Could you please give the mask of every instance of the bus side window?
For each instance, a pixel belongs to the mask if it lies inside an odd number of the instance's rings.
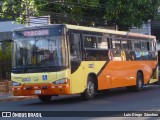
[[[106,37],[98,37],[98,43],[97,41],[98,45],[98,49],[108,49],[108,42]]]
[[[78,34],[71,34],[69,35],[70,45],[70,50],[71,60],[78,60],[79,59],[80,60],[81,59],[80,52],[80,35]]]
[[[155,52],[156,50],[156,42],[153,42],[153,46]]]
[[[131,40],[127,40],[128,49],[131,50],[132,50],[132,41]]]
[[[122,46],[122,50],[128,50],[129,49],[128,40],[122,40],[121,42]]]
[[[141,48],[141,42],[139,41],[135,41],[133,44],[134,51],[135,50],[140,50]]]
[[[97,40],[96,36],[92,36],[84,35],[83,39],[84,43],[84,48],[97,48]]]
[[[147,44],[147,50],[150,51],[150,45],[148,41]]]
[[[150,41],[150,51],[156,51],[156,44],[153,40],[151,43]]]
[[[120,49],[121,47],[121,41],[118,39],[114,40],[112,40],[112,49]]]
[[[152,51],[152,42],[149,42],[149,51]]]
[[[148,42],[143,42],[145,41],[141,42],[141,50],[146,50],[147,52],[149,48],[148,47]]]

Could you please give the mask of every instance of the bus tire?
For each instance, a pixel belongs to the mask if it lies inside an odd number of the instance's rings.
[[[94,88],[96,88],[94,80],[92,77],[90,77],[88,78],[87,87],[83,93],[81,93],[81,97],[85,100],[89,100],[93,98],[94,98],[96,91],[95,93],[96,89]]]
[[[143,87],[143,77],[141,72],[138,72],[136,78],[136,83],[135,90],[137,91],[141,91]]]
[[[50,101],[52,96],[48,95],[40,95],[38,96],[39,100],[41,100],[43,102],[49,102]]]

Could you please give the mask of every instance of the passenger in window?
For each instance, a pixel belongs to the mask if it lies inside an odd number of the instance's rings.
[[[108,53],[109,60],[113,60],[113,55],[112,50],[109,50]]]
[[[136,55],[134,51],[131,51],[130,54],[130,60],[136,60]]]
[[[126,60],[129,61],[131,57],[130,51],[128,49],[126,52]]]
[[[126,61],[126,55],[125,51],[122,50],[121,53],[121,57],[122,61]]]
[[[114,51],[113,49],[113,60],[116,61],[121,61],[121,54],[120,47],[118,45]]]

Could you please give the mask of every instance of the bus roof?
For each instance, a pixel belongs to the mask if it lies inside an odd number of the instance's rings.
[[[35,29],[44,28],[48,27],[57,26],[62,26],[66,27],[65,26],[69,29],[78,30],[90,31],[95,32],[106,33],[115,35],[119,35],[131,37],[138,37],[151,39],[155,39],[157,37],[150,35],[146,35],[137,33],[133,33],[124,31],[120,31],[105,29],[100,28],[88,27],[75,25],[65,24],[51,24],[49,25],[36,26],[26,27],[20,28],[13,30],[16,31],[22,30]]]
[[[133,33],[124,31],[118,31],[106,29],[97,28],[91,27],[86,27],[82,26],[72,25],[66,24],[67,28],[77,30],[82,30],[96,32],[101,32],[111,34],[118,35],[122,35],[132,37],[136,37],[147,38],[154,39],[157,37],[150,35],[146,35],[137,33]]]

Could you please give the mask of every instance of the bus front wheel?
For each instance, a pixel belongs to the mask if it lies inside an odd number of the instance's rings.
[[[39,95],[38,98],[39,96],[39,100],[43,101],[41,102],[46,102],[50,101],[52,96],[48,95]]]
[[[92,99],[94,96],[96,92],[95,91],[95,83],[93,78],[91,77],[90,76],[87,83],[87,87],[86,90],[82,93],[81,94],[82,98],[86,100]]]

